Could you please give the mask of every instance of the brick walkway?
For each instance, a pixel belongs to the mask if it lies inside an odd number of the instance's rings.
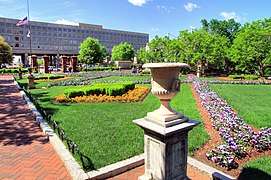
[[[112,178],[107,179],[110,180],[137,180],[140,175],[144,174],[144,166],[141,166],[136,168],[121,174]],[[212,178],[211,177],[196,169],[188,164],[187,170],[187,174],[190,179],[193,180],[212,180]]]
[[[27,105],[21,96],[18,89],[13,81],[11,76],[6,76],[0,75],[0,180],[9,179],[28,179],[26,180],[35,179],[71,179],[70,175],[63,163],[48,140],[44,135]]]

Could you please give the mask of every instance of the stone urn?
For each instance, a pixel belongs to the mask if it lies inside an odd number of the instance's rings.
[[[161,104],[159,108],[152,112],[147,113],[145,119],[166,127],[172,126],[189,120],[181,113],[177,112],[171,108],[170,103],[171,99],[175,97],[180,91],[180,87],[181,83],[179,79],[180,70],[186,67],[190,67],[184,63],[149,63],[143,65],[143,68],[149,68],[151,71],[152,77],[151,81],[152,89],[151,91],[153,95],[160,99]]]
[[[27,77],[28,79],[28,88],[30,89],[34,89],[35,87],[34,78],[35,78],[32,74],[32,68],[28,68],[28,72],[31,74]]]

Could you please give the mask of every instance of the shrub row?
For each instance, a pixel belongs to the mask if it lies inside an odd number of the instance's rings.
[[[6,68],[4,69],[0,69],[0,73],[19,73],[19,69],[15,68]],[[28,71],[28,69],[26,68],[22,68],[21,71],[23,73],[27,73]]]
[[[47,80],[52,79],[56,79],[63,78],[66,76],[64,75],[47,75],[45,76],[35,76],[35,80],[42,80],[46,79]]]
[[[121,82],[123,83],[107,84],[102,84],[104,83],[97,84],[93,84],[89,86],[79,89],[70,89],[65,91],[64,93],[67,98],[74,98],[74,97],[86,95],[86,96],[93,95],[98,95],[102,94],[103,95],[105,94],[111,96],[116,96],[121,95],[129,91],[129,90],[133,90],[135,87],[135,86],[134,82]]]
[[[90,71],[108,71],[119,70],[119,68],[117,67],[94,67],[92,68],[84,68],[80,69],[80,68],[78,69],[85,72]]]
[[[256,80],[260,77],[259,76],[251,75],[229,75],[228,77],[232,79],[239,79],[252,80]]]
[[[126,93],[120,96],[115,96],[101,95],[103,94],[97,95],[92,95],[88,96],[82,95],[84,96],[79,96],[72,98],[68,98],[63,94],[60,95],[55,98],[55,101],[61,103],[69,102],[76,103],[84,102],[86,103],[90,103],[109,102],[135,102],[143,100],[146,96],[150,90],[148,87],[144,86],[138,86],[131,90],[130,90]]]

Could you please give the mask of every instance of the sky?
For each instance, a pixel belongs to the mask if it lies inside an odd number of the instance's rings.
[[[208,22],[212,19],[225,20],[233,18],[238,22],[242,24],[271,17],[270,9],[271,5],[271,0],[265,0],[257,1],[253,0],[28,0],[29,4],[29,9],[30,21],[37,21],[73,25],[78,25],[78,23],[82,23],[102,25],[103,28],[137,32],[149,34],[151,40],[157,35],[161,37],[168,35],[172,38],[178,36],[181,30],[199,29],[201,26],[201,20],[205,18]],[[28,14],[27,7],[27,0],[0,0],[0,17],[16,19],[22,19]]]

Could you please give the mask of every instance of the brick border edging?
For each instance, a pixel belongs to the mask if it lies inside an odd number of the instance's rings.
[[[27,103],[30,109],[34,115],[36,120],[39,124],[43,132],[49,139],[54,148],[68,169],[72,177],[79,180],[86,179],[103,179],[112,177],[127,171],[144,164],[144,158],[145,158],[144,154],[139,155],[107,166],[90,172],[86,173],[84,171],[78,163],[70,153],[69,151],[59,138],[54,132],[48,124],[42,117],[41,115],[33,104],[29,99],[25,93],[18,84],[13,77],[13,79],[21,94],[23,98]],[[187,163],[203,172],[207,173],[211,177],[216,180],[235,180],[237,179],[230,176],[201,162],[188,156]]]

